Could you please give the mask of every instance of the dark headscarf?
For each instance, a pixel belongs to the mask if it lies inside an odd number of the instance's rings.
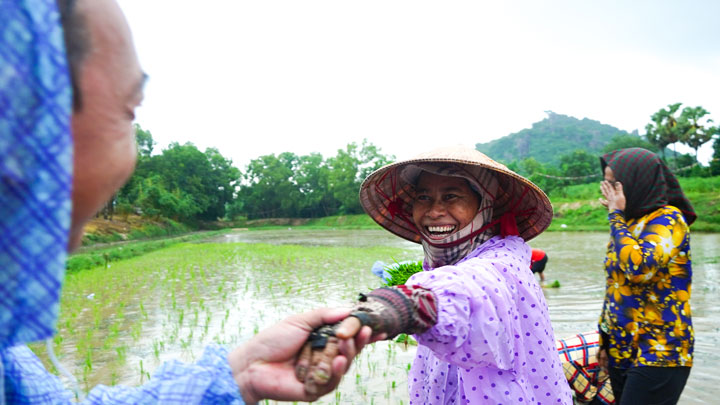
[[[688,224],[692,224],[697,217],[691,204],[684,194],[675,176],[657,154],[642,148],[628,148],[611,152],[600,157],[602,172],[608,165],[612,170],[616,180],[622,183],[626,200],[625,219],[633,219],[641,217],[665,205],[670,205],[679,209],[683,214]]]

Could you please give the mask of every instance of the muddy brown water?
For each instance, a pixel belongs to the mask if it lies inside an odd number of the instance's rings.
[[[231,256],[226,263],[217,263],[203,282],[208,291],[199,311],[187,310],[186,317],[201,319],[195,327],[186,324],[178,330],[171,326],[177,317],[165,300],[156,298],[160,287],[128,285],[126,295],[144,298],[142,332],[133,337],[131,331],[120,331],[110,347],[95,352],[90,386],[99,383],[113,383],[136,385],[140,382],[139,360],[144,360],[143,372],[150,372],[163,361],[176,358],[187,361],[197,360],[207,342],[215,341],[232,346],[248,339],[257,331],[293,313],[322,305],[334,306],[347,304],[356,292],[379,286],[380,280],[369,272],[374,260],[390,261],[387,257],[369,257],[359,262],[348,262],[346,270],[338,270],[346,263],[342,257],[310,265],[312,259],[301,259],[296,265],[300,270],[307,262],[307,270],[287,274],[287,280],[278,280],[278,275],[268,273],[248,256]],[[548,282],[559,280],[561,287],[545,290],[556,338],[568,337],[580,332],[594,330],[601,306],[604,287],[602,260],[609,235],[603,233],[548,232],[531,241],[531,245],[545,250],[550,255],[545,274]],[[684,404],[719,403],[720,393],[720,304],[718,297],[720,285],[720,234],[692,234],[693,288],[691,302],[696,335],[695,364],[680,402]],[[408,404],[406,381],[408,367],[414,357],[415,347],[386,342],[379,342],[367,348],[357,359],[337,391],[322,398],[319,404]],[[408,257],[422,258],[422,248],[382,230],[308,230],[290,228],[282,230],[234,232],[209,239],[204,242],[315,246],[344,246],[360,250],[375,246],[393,247]],[[61,328],[63,340],[59,347],[62,361],[77,375],[82,375],[82,357],[76,354],[78,341]],[[141,317],[132,299],[128,297],[125,318]],[[126,346],[122,366],[108,366],[117,361],[119,345]],[[223,301],[214,292],[219,286],[226,287]],[[88,299],[88,306],[78,316],[91,313],[93,309]],[[177,341],[185,344],[173,343],[167,334],[177,334]],[[153,356],[153,351],[163,341],[160,354]],[[73,292],[77,295],[88,295],[89,290]],[[113,315],[110,311],[106,317],[110,326]],[[106,323],[103,318],[99,330]]]

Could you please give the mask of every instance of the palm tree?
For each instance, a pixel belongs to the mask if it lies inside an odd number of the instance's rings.
[[[680,117],[681,125],[683,130],[682,141],[695,150],[695,158],[698,163],[698,149],[704,144],[710,141],[718,131],[718,127],[708,126],[714,121],[711,119],[707,119],[704,124],[699,121],[710,112],[699,106],[697,107],[688,107],[684,108]]]
[[[669,145],[676,143],[681,139],[682,133],[682,126],[678,124],[678,120],[675,116],[682,103],[669,104],[667,109],[661,109],[650,117],[652,121],[646,127],[646,136],[647,140],[658,147],[665,160],[665,148]],[[674,149],[675,155],[675,159],[677,159],[677,153]]]

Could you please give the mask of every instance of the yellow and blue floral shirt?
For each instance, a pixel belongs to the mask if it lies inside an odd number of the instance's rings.
[[[642,217],[625,221],[622,211],[617,210],[609,214],[611,236],[605,260],[607,282],[602,314],[600,320],[600,329],[608,336],[609,367],[626,368],[641,366],[672,367],[692,365],[694,340],[690,304],[692,271],[691,264],[689,228],[681,212],[673,206],[664,206]]]

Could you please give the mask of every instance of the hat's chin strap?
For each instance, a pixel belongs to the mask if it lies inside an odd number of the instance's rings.
[[[502,237],[511,236],[518,236],[519,234],[516,219],[516,215],[512,212],[508,211],[503,214],[499,219],[500,227],[500,233]]]

